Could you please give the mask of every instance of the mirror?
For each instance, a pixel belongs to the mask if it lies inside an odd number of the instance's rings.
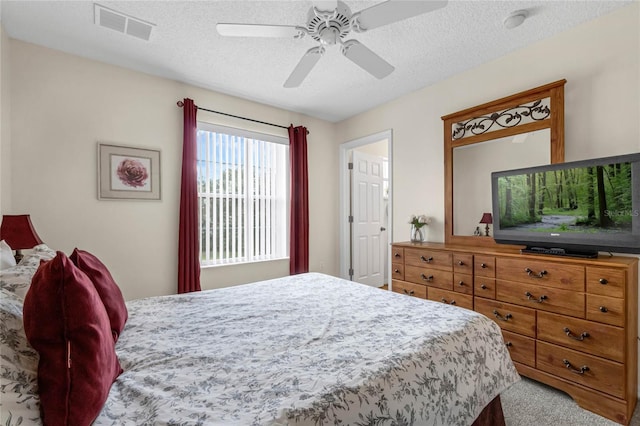
[[[491,173],[495,171],[514,169],[535,166],[550,163],[550,132],[548,128],[540,130],[454,148],[453,153],[453,215],[456,219],[454,223],[453,231],[454,235],[472,236],[479,226],[482,235],[485,235],[484,226],[479,224],[484,212],[492,212]]]
[[[485,237],[484,225],[479,224],[484,212],[492,212],[490,172],[564,161],[564,86],[566,79],[555,82],[442,117],[444,122],[445,168],[445,244],[456,244],[491,246],[497,245],[492,237]],[[473,235],[479,226],[482,237]]]

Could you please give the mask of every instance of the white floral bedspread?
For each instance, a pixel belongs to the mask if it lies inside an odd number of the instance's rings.
[[[470,425],[485,405],[519,378],[503,342],[499,328],[494,322],[476,312],[380,290],[320,274],[312,273],[246,285],[185,295],[150,298],[128,303],[129,319],[116,347],[124,372],[113,385],[107,402],[95,425],[457,425]]]

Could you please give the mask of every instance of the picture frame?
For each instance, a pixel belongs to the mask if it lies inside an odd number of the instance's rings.
[[[161,192],[160,151],[145,148],[98,143],[98,200],[161,200]]]

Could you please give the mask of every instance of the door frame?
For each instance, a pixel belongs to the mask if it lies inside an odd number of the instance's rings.
[[[387,148],[387,153],[389,181],[388,216],[387,233],[389,245],[393,242],[393,163],[392,159],[393,145],[393,133],[392,128],[384,131],[342,143],[339,147],[339,166],[340,170],[339,174],[340,194],[339,221],[339,230],[340,246],[339,250],[340,264],[340,278],[349,279],[348,267],[349,249],[349,197],[350,193],[348,167],[348,151],[358,147],[378,142],[385,139],[388,141]],[[390,289],[391,283],[391,260],[389,256],[386,260],[387,264],[387,282]]]

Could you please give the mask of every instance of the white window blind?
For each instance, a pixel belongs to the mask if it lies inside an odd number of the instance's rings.
[[[284,138],[199,122],[197,139],[201,264],[205,266],[278,259],[288,257],[288,201],[289,181],[288,140]]]

